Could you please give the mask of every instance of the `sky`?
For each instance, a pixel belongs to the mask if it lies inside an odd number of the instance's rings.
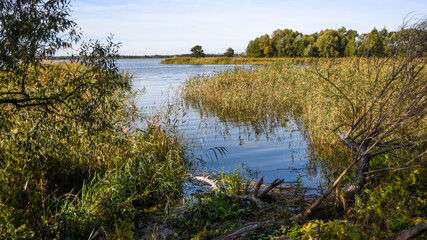
[[[114,41],[122,43],[120,54],[125,55],[153,55],[158,54],[169,55],[190,53],[190,49],[196,45],[201,45],[205,53],[224,53],[229,46],[237,52],[244,52],[250,40],[265,34],[271,34],[274,30],[288,28],[305,34],[309,34],[326,29],[337,29],[344,26],[348,29],[356,30],[359,34],[369,32],[375,27],[380,30],[385,27],[390,31],[396,31],[407,16],[425,17],[427,13],[427,0],[323,0],[172,0],[71,0],[71,15],[83,32],[84,39],[92,39],[105,40],[110,34],[114,34]]]

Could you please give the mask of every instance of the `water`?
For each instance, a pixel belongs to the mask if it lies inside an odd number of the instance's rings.
[[[317,187],[321,179],[317,169],[309,163],[308,155],[308,145],[296,122],[290,118],[287,122],[286,127],[280,126],[270,126],[266,129],[260,122],[232,122],[222,121],[212,114],[201,116],[200,110],[189,108],[182,124],[179,125],[179,132],[184,134],[186,142],[198,145],[193,151],[196,156],[203,157],[207,163],[200,168],[210,171],[217,171],[222,170],[232,172],[241,164],[252,171],[257,173],[259,177],[264,177],[264,182],[271,182],[277,178],[284,178],[286,182],[294,182],[300,173],[305,186]],[[198,74],[210,73],[236,67],[231,65],[168,65],[160,64],[161,59],[126,59],[118,61],[118,66],[123,70],[133,75],[133,87],[136,91],[145,89],[145,94],[136,99],[137,107],[144,108],[145,113],[149,114],[151,107],[160,107],[161,102],[168,99],[168,90],[177,88],[181,85],[191,76]],[[217,147],[225,147],[227,151],[227,156],[215,158],[215,153],[208,150]]]

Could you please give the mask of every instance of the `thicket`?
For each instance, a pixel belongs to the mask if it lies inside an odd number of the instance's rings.
[[[69,17],[69,1],[62,0],[52,1],[16,1],[0,1],[0,192],[0,239],[79,239],[120,238],[132,240],[135,214],[152,207],[166,207],[180,195],[183,178],[187,169],[182,142],[172,125],[158,118],[153,120],[141,118],[137,108],[132,104],[131,79],[127,74],[119,71],[115,63],[119,46],[109,39],[106,45],[94,40],[81,45],[78,55],[62,62],[50,63],[43,60],[57,51],[71,47],[81,38],[76,29],[76,25]]]
[[[46,64],[37,72],[33,71],[26,73],[29,85],[27,90],[32,93],[42,91],[56,92],[70,90],[78,91],[61,104],[35,106],[24,108],[18,108],[12,104],[4,104],[0,106],[1,119],[0,130],[0,236],[7,238],[86,238],[97,232],[101,235],[112,237],[116,234],[133,237],[134,217],[138,210],[149,208],[158,204],[172,203],[181,191],[181,186],[186,169],[186,164],[180,138],[170,132],[166,132],[159,127],[161,123],[153,122],[145,130],[135,129],[138,113],[129,100],[132,95],[125,86],[131,82],[127,76],[120,75],[115,79],[108,79],[109,83],[120,84],[109,90],[103,85],[102,73],[88,73],[89,66],[76,63],[60,63],[58,64]],[[77,76],[81,77],[91,87],[75,89],[77,83],[68,81]],[[13,84],[2,81],[0,85],[1,89],[14,88]],[[0,78],[13,79],[13,73],[3,73]]]
[[[311,146],[316,149],[315,154],[335,181],[323,195],[304,211],[293,217],[277,219],[287,230],[295,226],[288,222],[306,223],[296,231],[278,231],[283,234],[300,236],[308,239],[315,236],[328,238],[335,237],[378,238],[382,239],[414,226],[425,230],[426,222],[426,163],[425,159],[427,88],[427,76],[426,61],[423,57],[426,51],[426,21],[424,20],[409,28],[396,33],[391,56],[384,58],[321,59],[309,65],[297,65],[277,62],[268,67],[249,69],[236,69],[191,79],[185,84],[184,95],[187,103],[228,120],[241,121],[248,119],[267,119],[278,122],[289,117],[303,120]],[[322,221],[310,221],[310,219],[326,219],[345,220],[326,223]],[[363,235],[355,234],[362,231]]]

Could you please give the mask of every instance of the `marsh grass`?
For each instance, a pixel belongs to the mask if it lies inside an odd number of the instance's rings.
[[[124,74],[108,80],[102,78],[102,72],[89,72],[86,66],[75,63],[61,63],[59,64],[46,64],[40,72],[29,72],[27,76],[32,83],[27,91],[34,92],[50,91],[53,93],[76,88],[73,81],[69,81],[70,77],[79,76],[81,80],[97,86],[93,88],[78,87],[73,96],[58,104],[21,108],[6,103],[0,107],[0,238],[51,238],[70,239],[121,238],[128,239],[133,237],[134,215],[140,211],[156,206],[165,207],[181,195],[183,178],[190,163],[185,159],[185,151],[181,137],[175,130],[172,112],[158,113],[153,115],[162,115],[161,121],[157,118],[139,119],[139,112],[131,101],[132,93],[130,89],[131,80]],[[16,87],[12,84],[5,86],[2,81],[0,87],[12,91]],[[5,72],[2,78],[10,78],[14,76]],[[140,128],[141,121],[145,123],[144,128]]]
[[[250,69],[235,69],[213,74],[196,77],[187,81],[183,91],[183,96],[187,104],[209,114],[213,114],[226,121],[240,122],[250,119],[269,119],[274,123],[290,117],[301,120],[305,135],[309,141],[309,166],[314,161],[321,164],[325,176],[333,181],[355,156],[342,144],[335,132],[338,126],[351,126],[351,121],[369,109],[370,119],[378,118],[377,114],[394,102],[390,99],[398,100],[400,88],[396,88],[383,104],[375,104],[390,76],[403,59],[360,58],[358,59],[322,59],[305,66],[276,62],[270,66]],[[358,223],[369,236],[378,237],[390,236],[394,232],[413,226],[425,220],[425,176],[425,168],[411,170],[371,181],[367,186],[366,191],[372,198],[365,202],[361,201],[349,211],[353,214],[350,218]],[[377,156],[372,161],[371,169],[397,166],[406,160],[417,156],[425,151],[425,144],[421,143],[413,148]],[[414,59],[408,66],[408,70],[397,77],[403,81],[411,77],[412,70],[425,77],[426,69],[418,66],[424,66],[425,59]],[[414,134],[422,133],[426,130],[425,119],[421,117],[412,123]],[[392,109],[387,117],[392,117],[407,106],[402,102],[401,107]],[[389,138],[404,136],[408,133],[395,131]],[[341,184],[351,181],[355,173],[349,173]],[[405,198],[391,199],[391,194],[399,192]],[[341,192],[337,190],[335,202],[340,202]],[[333,85],[321,78],[326,75],[335,84]],[[417,91],[426,86],[416,85],[413,90]],[[388,206],[395,212],[388,214],[383,213],[388,210]],[[425,166],[425,157],[419,163]],[[347,228],[348,234],[355,229]],[[332,228],[330,234],[336,234]],[[423,83],[423,78],[418,82]]]
[[[212,113],[224,121],[235,121],[259,120],[267,122],[282,124],[290,117],[302,121],[301,129],[307,129],[306,134],[311,146],[317,150],[312,152],[317,158],[330,159],[339,165],[344,166],[351,158],[346,157],[351,153],[340,145],[340,140],[334,132],[335,128],[349,122],[352,115],[352,109],[347,100],[330,84],[319,77],[316,72],[333,76],[337,87],[348,93],[347,97],[358,107],[357,111],[362,112],[370,105],[369,101],[373,101],[380,90],[383,83],[383,76],[387,76],[387,71],[393,67],[393,62],[382,61],[381,59],[365,59],[320,59],[310,65],[298,65],[282,62],[277,62],[267,67],[261,67],[249,69],[238,68],[208,75],[193,77],[186,82],[183,92],[183,96],[187,104],[208,114]],[[383,66],[380,71],[374,71],[374,66]],[[266,123],[266,127],[274,125]]]
[[[293,64],[297,64],[304,65],[309,64],[316,60],[316,58],[261,58],[239,57],[207,57],[203,58],[181,57],[174,57],[165,59],[160,63],[167,64],[210,64],[233,65],[270,65],[276,62],[281,62]]]

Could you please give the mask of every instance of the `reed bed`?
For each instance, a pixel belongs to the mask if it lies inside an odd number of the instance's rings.
[[[260,119],[269,118],[279,122],[291,117],[302,120],[308,137],[312,143],[311,145],[321,151],[314,151],[326,159],[331,158],[330,166],[344,166],[351,158],[347,149],[340,145],[340,140],[334,131],[338,126],[349,125],[352,120],[352,107],[347,101],[351,101],[355,109],[356,113],[360,114],[367,110],[378,94],[388,74],[395,66],[395,62],[379,59],[362,59],[320,59],[310,65],[297,65],[285,62],[275,62],[271,66],[248,69],[239,68],[209,75],[197,76],[192,78],[187,81],[183,91],[183,95],[187,103],[199,109],[203,109],[216,115],[224,120],[241,121],[251,119]],[[324,80],[321,76],[332,76],[335,86]],[[346,98],[338,92],[337,87],[346,93]],[[424,61],[422,58],[414,61]],[[425,127],[417,127],[422,130]],[[376,108],[373,112],[380,110]]]
[[[425,213],[426,183],[425,159],[426,101],[427,72],[424,59],[396,57],[385,59],[378,58],[352,59],[322,59],[309,65],[298,65],[276,62],[270,66],[250,69],[235,69],[209,75],[197,76],[187,81],[182,94],[187,104],[228,121],[246,121],[252,119],[277,118],[271,121],[279,121],[288,117],[293,117],[302,121],[309,144],[311,160],[321,164],[325,170],[324,175],[333,180],[356,158],[341,141],[337,134],[337,128],[348,129],[355,125],[354,120],[365,117],[358,127],[363,129],[354,139],[370,131],[386,131],[378,150],[383,151],[382,144],[403,140],[398,147],[412,146],[372,157],[369,170],[373,172],[394,169],[372,178],[364,184],[363,195],[367,196],[364,200],[358,196],[351,202],[346,202],[343,196],[344,188],[337,188],[334,196],[329,200],[335,204],[341,201],[345,208],[345,216],[336,215],[355,222],[359,232],[372,238],[383,238],[426,221]],[[356,171],[347,174],[341,183],[344,187],[356,175]],[[311,221],[303,226],[300,231],[312,224],[323,223],[318,221]],[[409,135],[412,139],[419,139],[419,142],[404,142]],[[410,162],[419,164],[411,168],[404,169]],[[415,116],[409,121],[399,123],[408,117]],[[336,233],[336,229],[327,233]]]
[[[314,61],[316,61],[316,58],[261,58],[239,57],[207,57],[203,58],[185,57],[174,57],[165,59],[160,63],[167,64],[212,64],[235,65],[270,65],[276,62],[282,62],[294,64],[309,64]]]

